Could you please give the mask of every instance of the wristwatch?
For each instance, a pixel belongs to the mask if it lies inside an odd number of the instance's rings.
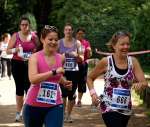
[[[52,71],[52,75],[56,75],[57,74],[56,69],[53,69]]]

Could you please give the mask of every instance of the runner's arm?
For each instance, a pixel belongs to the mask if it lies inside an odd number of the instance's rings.
[[[142,55],[143,54],[150,53],[150,50],[146,50],[144,51],[139,51],[133,52],[129,52],[128,55]],[[111,53],[100,51],[102,50],[98,50],[96,47],[95,51],[97,54],[102,55],[107,55],[105,56],[111,55]]]
[[[135,90],[139,90],[143,89],[148,86],[148,84],[144,76],[144,73],[137,59],[136,58],[132,58],[133,64],[133,69],[135,77],[135,81],[137,82],[133,83],[133,88],[137,89]]]
[[[129,52],[128,55],[139,55],[143,54],[150,53],[150,50],[144,50],[146,51],[141,51],[133,52]]]
[[[78,62],[82,62],[84,59],[84,53],[82,49],[82,46],[79,40],[77,40],[77,56]]]
[[[29,59],[29,79],[31,83],[31,84],[35,84],[35,85],[40,83],[40,82],[44,81],[53,76],[54,76],[53,73],[53,72],[54,71],[50,70],[46,72],[40,73],[39,74],[37,64],[38,60],[36,55],[38,54],[36,53],[34,53]],[[56,74],[62,74],[64,71],[65,70],[61,67],[60,67],[56,69]]]
[[[18,47],[14,47],[16,42],[16,33],[14,33],[11,38],[9,44],[8,42],[7,51],[6,49],[7,54],[10,54],[15,53],[19,51],[19,48]],[[14,50],[15,51],[12,50],[13,48]]]
[[[87,78],[87,84],[90,94],[92,98],[92,102],[97,106],[99,104],[100,100],[96,93],[95,89],[94,88],[94,81],[98,76],[106,71],[107,65],[107,58],[106,57],[101,60],[99,62],[93,70],[92,68],[92,70],[89,74]]]
[[[112,54],[113,53],[106,52],[102,52],[104,51],[99,50],[96,48],[95,47],[95,52],[100,55],[104,55],[107,56]]]
[[[93,89],[94,88],[93,84],[94,85],[93,83],[96,78],[106,71],[107,65],[107,58],[105,57],[103,58],[98,62],[94,68],[95,69],[92,69],[88,75],[87,79],[87,83],[89,90]]]

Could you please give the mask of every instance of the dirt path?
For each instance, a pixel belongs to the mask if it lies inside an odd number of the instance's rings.
[[[15,91],[14,84],[13,80],[9,80],[5,79],[5,80],[0,81],[0,127],[24,127],[23,123],[18,123],[14,122],[15,112]],[[83,100],[83,104],[84,104],[81,108],[75,107],[73,111],[73,116],[74,122],[72,123],[66,123],[65,122],[64,127],[105,127],[105,126],[101,117],[100,112],[91,112],[90,103],[91,105],[91,99],[88,92],[84,95]],[[134,106],[134,114],[130,119],[128,127],[150,127],[150,119],[149,119],[146,117],[144,109],[141,107]],[[103,81],[100,80],[97,80],[95,83],[96,90],[101,89],[99,84]],[[99,93],[102,91],[96,91]]]
[[[85,105],[81,108],[79,108],[75,107],[73,113],[74,122],[72,123],[66,123],[65,122],[64,127],[97,127],[105,127],[105,126],[99,112],[91,112],[90,106],[89,105]],[[23,123],[18,123],[14,122],[15,110],[15,105],[3,106],[1,104],[0,109],[0,127],[24,127]],[[134,110],[135,112],[135,113],[131,118],[129,122],[129,123],[128,127],[150,127],[150,124],[148,118],[146,118],[145,113],[143,109],[144,108],[137,107],[136,106]]]

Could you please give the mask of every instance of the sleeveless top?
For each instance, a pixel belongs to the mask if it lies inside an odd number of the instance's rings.
[[[61,39],[59,45],[59,53],[64,54],[65,54],[65,60],[64,67],[65,71],[78,71],[79,70],[77,62],[76,57],[69,55],[69,53],[73,51],[76,52],[77,52],[77,41],[76,43],[77,40],[73,38],[73,46],[71,47],[65,47],[64,43],[64,39]]]
[[[54,75],[56,76],[51,77],[44,82],[44,86],[43,83],[43,82],[39,84],[31,84],[30,88],[29,89],[27,94],[25,103],[32,106],[41,107],[51,107],[57,105],[62,104],[62,100],[60,88],[58,83],[62,75],[60,74]],[[38,52],[37,53],[37,63],[38,73],[43,73],[49,71],[50,71],[59,67],[62,67],[61,55],[57,53],[55,54],[56,64],[51,66],[48,65],[45,59],[43,50],[42,50]],[[49,98],[50,96],[55,96],[55,98],[53,98],[54,100],[49,100]],[[54,88],[53,90],[49,89],[50,87]],[[47,96],[42,97],[43,95],[44,94]],[[54,94],[52,95],[52,93],[55,93],[55,95]],[[53,103],[48,103],[51,102]],[[54,102],[55,101],[55,104]]]
[[[88,41],[84,39],[80,40],[82,47],[83,52],[84,50],[84,61],[85,63],[88,58],[87,53],[87,48],[90,48],[91,47],[89,41]]]
[[[23,52],[24,56],[28,54],[30,54],[31,55],[34,51],[36,49],[36,45],[35,34],[34,32],[31,32],[31,36],[32,36],[30,41],[22,41],[19,36],[19,32],[17,32],[16,35],[16,40],[14,48],[20,45],[21,45],[22,49],[23,47]],[[24,59],[19,56],[18,57],[18,53],[14,53],[13,55],[13,59],[19,60],[23,61]]]
[[[12,54],[8,54],[7,55],[6,50],[8,46],[8,43],[2,42],[1,41],[1,45],[0,49],[2,52],[1,51],[1,56],[2,58],[11,59],[12,58]]]
[[[131,88],[134,77],[132,61],[132,58],[129,56],[127,56],[128,64],[128,68],[126,73],[122,75],[118,73],[117,72],[115,69],[115,63],[113,62],[113,58],[112,56],[108,56],[107,58],[108,62],[107,72],[104,75],[104,80],[105,82],[103,95],[100,96],[102,101],[101,102],[100,106],[102,113],[110,112],[112,111],[116,111],[126,115],[131,115],[132,112],[131,111],[132,106],[131,99]]]

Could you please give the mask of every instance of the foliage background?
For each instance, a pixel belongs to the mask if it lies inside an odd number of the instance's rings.
[[[63,36],[63,27],[66,22],[71,22],[74,27],[74,31],[76,31],[77,27],[85,27],[86,31],[86,37],[91,43],[93,51],[93,57],[100,57],[95,54],[94,51],[95,48],[99,48],[103,50],[103,51],[107,51],[107,47],[105,45],[108,41],[114,32],[121,30],[126,30],[132,33],[132,46],[131,51],[145,50],[149,50],[150,46],[149,42],[150,38],[150,0],[137,0],[139,1],[131,0],[78,0],[74,1],[68,0],[34,0],[36,1],[30,0],[0,0],[0,34],[7,32],[12,33],[18,30],[18,23],[19,19],[22,14],[26,14],[30,17],[32,24],[32,29],[40,32],[41,27],[45,24],[55,25],[59,28],[61,37]],[[137,56],[144,65],[149,66],[150,64],[150,54]]]

